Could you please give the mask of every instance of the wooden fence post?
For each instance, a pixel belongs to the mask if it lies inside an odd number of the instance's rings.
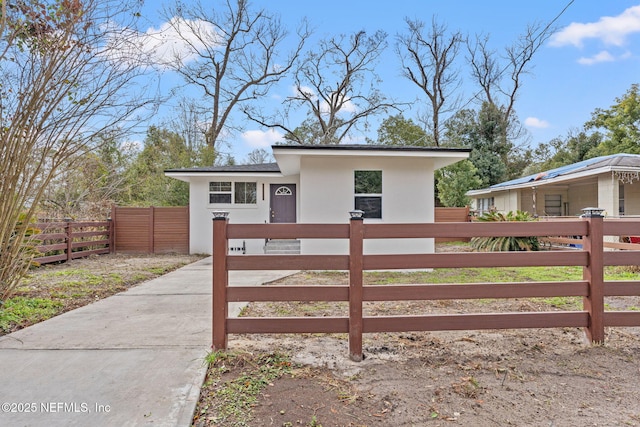
[[[111,237],[111,242],[113,245],[113,253],[116,253],[117,238],[116,235],[117,213],[117,206],[114,204],[112,204],[111,209],[111,218],[112,222]]]
[[[66,256],[66,261],[70,261],[72,258],[72,247],[73,242],[72,233],[72,219],[70,218],[65,218],[66,225],[65,226],[66,242],[67,246],[66,251],[67,258]]]
[[[588,236],[583,236],[583,249],[588,252],[588,265],[583,268],[583,279],[589,282],[589,291],[587,296],[583,298],[583,304],[584,308],[589,314],[589,319],[586,333],[589,340],[593,343],[604,343],[604,272],[603,253],[604,249],[603,238],[603,222],[602,209],[594,208],[584,208],[584,219],[589,222],[588,231]]]
[[[351,211],[349,246],[349,356],[352,361],[363,361],[362,345],[363,323],[362,304],[363,296],[363,240],[364,236],[363,211]]]
[[[149,253],[154,255],[155,251],[155,235],[154,237],[155,230],[155,207],[150,205],[149,209],[148,237]]]
[[[228,251],[227,229],[228,219],[228,212],[213,211],[213,243],[212,247],[213,251],[212,294],[213,305],[212,322],[212,348],[215,350],[225,350],[227,347],[227,330],[226,325],[228,313],[227,293],[228,281],[228,273],[226,259]]]
[[[112,254],[115,252],[114,243],[114,223],[113,218],[107,218],[108,224],[107,228],[108,234],[108,239],[109,253]]]

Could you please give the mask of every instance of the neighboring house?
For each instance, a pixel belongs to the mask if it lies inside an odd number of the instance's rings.
[[[345,223],[349,221],[349,210],[360,209],[365,211],[365,222],[411,223],[418,222],[434,222],[434,171],[468,157],[470,150],[417,147],[365,145],[276,145],[271,148],[277,163],[268,164],[223,166],[166,170],[165,175],[190,183],[190,253],[212,253],[212,210],[230,211],[229,223]],[[429,253],[434,251],[433,239],[408,240],[382,239],[365,241],[365,253]],[[300,242],[301,254],[348,253],[347,240],[305,239]],[[264,253],[265,240],[230,241],[230,251],[237,253]]]
[[[488,188],[466,192],[473,200],[472,207],[480,214],[492,209],[504,212],[519,210],[528,212],[536,216],[577,216],[583,213],[582,209],[589,207],[603,208],[607,216],[619,216],[640,215],[640,155],[628,154],[616,154],[607,156],[598,157],[494,185]]]

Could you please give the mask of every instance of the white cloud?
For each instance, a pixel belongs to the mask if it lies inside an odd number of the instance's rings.
[[[215,46],[219,40],[214,28],[209,22],[197,20],[186,20],[179,18],[172,18],[169,22],[165,22],[158,28],[151,27],[144,33],[129,29],[122,29],[113,33],[118,35],[112,37],[109,44],[111,49],[113,58],[121,61],[150,63],[160,68],[166,68],[177,60],[183,64],[198,59],[197,51]]]
[[[284,135],[281,133],[273,129],[270,129],[266,131],[256,130],[252,130],[244,132],[241,136],[242,140],[249,146],[252,148],[267,148],[274,144],[283,140]]]
[[[592,65],[597,63],[606,62],[612,62],[616,60],[614,56],[607,51],[602,51],[597,54],[591,57],[582,57],[578,59],[578,63],[585,65]]]
[[[313,88],[306,86],[297,86],[295,85],[291,87],[291,90],[294,96],[307,96],[311,98],[312,99],[317,99],[317,96]]]
[[[628,35],[640,32],[640,4],[627,9],[619,15],[612,17],[608,16],[602,17],[596,22],[588,23],[572,23],[552,36],[549,45],[558,47],[568,45],[572,45],[576,47],[582,47],[585,39],[598,39],[607,45],[622,46],[625,42]]]
[[[353,113],[357,111],[357,107],[351,100],[347,100],[345,103],[345,104],[340,110],[340,112]]]
[[[525,126],[534,128],[538,128],[542,129],[547,128],[550,126],[548,122],[544,120],[534,117],[527,117],[524,122]]]
[[[301,85],[303,86],[292,86],[292,91],[295,96],[305,96],[309,98],[314,101],[318,100],[317,94],[312,87]],[[347,99],[342,107],[339,111],[339,113],[353,113],[357,111],[357,106],[349,99]],[[323,100],[320,104],[320,113],[326,114],[330,112],[329,104]]]
[[[120,150],[124,152],[131,153],[136,153],[141,151],[144,147],[144,141],[135,139],[123,142],[120,147]]]

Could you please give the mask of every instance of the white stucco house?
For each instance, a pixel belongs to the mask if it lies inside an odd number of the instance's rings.
[[[473,199],[472,208],[481,213],[493,208],[502,212],[519,210],[528,212],[536,216],[577,216],[583,213],[582,209],[589,207],[603,208],[607,216],[625,216],[640,215],[640,155],[619,153],[612,155],[598,157],[494,185],[490,187],[466,192]]]
[[[190,186],[190,253],[212,253],[212,210],[229,210],[229,223],[345,223],[349,221],[349,210],[360,209],[365,211],[365,222],[409,223],[434,221],[434,171],[468,157],[470,150],[372,145],[273,145],[272,150],[276,163],[252,165],[241,165],[165,170],[167,176],[188,182]],[[402,240],[382,239],[365,242],[365,253],[429,253],[434,251],[433,239]],[[305,239],[299,242],[301,254],[348,253],[348,242],[324,239]],[[230,241],[231,253],[264,254],[265,244],[263,240]]]

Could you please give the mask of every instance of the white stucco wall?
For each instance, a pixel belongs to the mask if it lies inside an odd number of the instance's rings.
[[[235,175],[234,176],[214,177],[210,176],[192,177],[190,181],[190,253],[205,253],[210,254],[212,250],[212,211],[217,210],[229,211],[229,223],[264,223],[269,221],[269,192],[271,183],[288,184],[296,184],[299,193],[299,179],[298,175],[285,177],[280,176],[274,177],[262,177]],[[211,181],[257,182],[257,201],[256,205],[228,204],[209,204],[209,185]],[[249,240],[230,240],[229,245],[231,249],[229,253],[243,253],[236,249],[246,245],[247,253],[263,253],[264,239],[253,239]],[[298,199],[297,213],[300,209]]]
[[[434,222],[433,162],[429,159],[388,157],[347,157],[343,158],[315,156],[301,158],[299,202],[300,206],[299,223],[347,223],[349,219],[349,211],[354,209],[354,170],[382,170],[382,219],[365,219],[366,223],[384,222],[391,223]],[[365,241],[364,251],[369,254],[384,253],[428,253],[434,250],[433,239],[385,239]],[[348,254],[348,241],[307,239],[302,241],[302,252],[318,254]]]

